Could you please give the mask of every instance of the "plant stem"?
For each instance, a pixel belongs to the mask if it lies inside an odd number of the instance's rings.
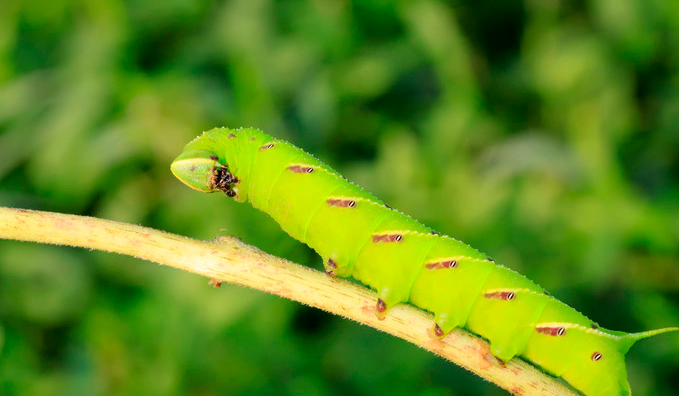
[[[173,267],[221,281],[237,284],[260,290],[306,304],[350,319],[396,336],[441,356],[471,371],[516,395],[529,396],[578,396],[561,382],[519,359],[513,359],[505,365],[499,364],[492,355],[486,342],[463,330],[455,330],[441,340],[433,334],[433,320],[430,314],[405,304],[394,307],[380,321],[375,312],[376,294],[368,289],[265,253],[232,237],[220,237],[210,241],[201,241],[141,226],[88,217],[22,209],[0,207],[0,238],[73,246],[119,253]]]

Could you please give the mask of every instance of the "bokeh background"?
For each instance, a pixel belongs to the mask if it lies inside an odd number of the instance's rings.
[[[215,194],[199,194],[181,185],[169,172],[169,163],[192,137],[214,126],[255,126],[307,149],[389,203],[445,233],[456,236],[533,279],[607,328],[635,331],[679,324],[679,2],[671,0],[514,0],[444,1],[238,0],[223,2],[204,0],[13,0],[0,2],[0,205],[82,214],[146,225],[206,240],[221,232],[232,234],[271,253],[320,268],[320,261],[312,251],[287,236],[264,214]],[[365,327],[269,295],[229,285],[210,289],[207,279],[125,257],[93,251],[0,241],[0,395],[508,395],[502,390],[412,345]],[[673,333],[635,346],[628,358],[631,383],[636,395],[676,395],[679,388],[679,336]]]

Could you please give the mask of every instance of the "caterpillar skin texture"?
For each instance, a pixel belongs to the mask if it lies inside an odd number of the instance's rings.
[[[459,326],[488,339],[493,354],[504,362],[519,355],[554,376],[560,377],[587,396],[627,396],[631,394],[624,359],[625,354],[636,341],[678,328],[663,329],[640,333],[627,333],[604,329],[574,309],[547,294],[541,287],[516,272],[497,264],[490,258],[460,241],[436,232],[406,215],[390,208],[378,199],[345,179],[316,158],[287,142],[276,139],[258,130],[217,128],[206,132],[189,143],[170,166],[174,175],[190,187],[203,192],[222,191],[239,202],[249,202],[275,219],[288,234],[310,246],[323,258],[326,273],[344,277],[352,276],[378,292],[377,312],[383,314],[394,305],[407,302],[435,314],[435,334],[442,336]]]

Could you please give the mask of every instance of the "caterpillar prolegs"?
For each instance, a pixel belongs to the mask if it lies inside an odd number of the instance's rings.
[[[332,275],[356,278],[378,292],[377,311],[383,314],[394,305],[407,302],[434,313],[436,335],[443,336],[458,326],[488,339],[493,355],[505,361],[519,355],[589,396],[630,396],[624,355],[637,340],[677,329],[670,328],[638,333],[627,333],[604,329],[574,309],[551,296],[538,285],[508,268],[498,265],[490,258],[460,241],[438,233],[397,210],[392,209],[309,154],[287,142],[276,139],[256,129],[237,129],[217,128],[206,132],[189,143],[171,165],[173,174],[188,186],[203,192],[222,191],[239,202],[249,201],[253,206],[269,214],[288,234],[310,246],[323,258],[326,272]]]

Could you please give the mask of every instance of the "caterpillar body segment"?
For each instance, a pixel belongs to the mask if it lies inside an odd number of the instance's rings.
[[[535,330],[534,323],[539,323],[539,319],[545,307],[549,300],[542,289],[531,281],[519,274],[505,267],[495,266],[489,273],[466,321],[466,327],[471,331],[491,341],[491,352],[496,356],[505,361],[519,354],[524,350],[530,336]],[[491,322],[487,319],[491,316],[495,316]]]
[[[326,273],[344,277],[352,276],[377,291],[376,312],[383,315],[391,306],[407,302],[434,313],[435,333],[441,337],[459,326],[488,339],[492,354],[504,361],[521,356],[551,374],[560,377],[587,396],[631,396],[623,355],[636,341],[678,328],[661,329],[642,333],[626,333],[603,329],[574,309],[547,294],[542,288],[516,272],[501,266],[480,252],[459,241],[436,232],[404,214],[390,208],[378,199],[345,179],[316,158],[287,142],[275,139],[256,129],[237,129],[217,128],[206,132],[189,143],[171,165],[171,170],[182,182],[201,192],[222,191],[239,202],[247,202],[267,213],[290,235],[310,246],[322,257]]]

